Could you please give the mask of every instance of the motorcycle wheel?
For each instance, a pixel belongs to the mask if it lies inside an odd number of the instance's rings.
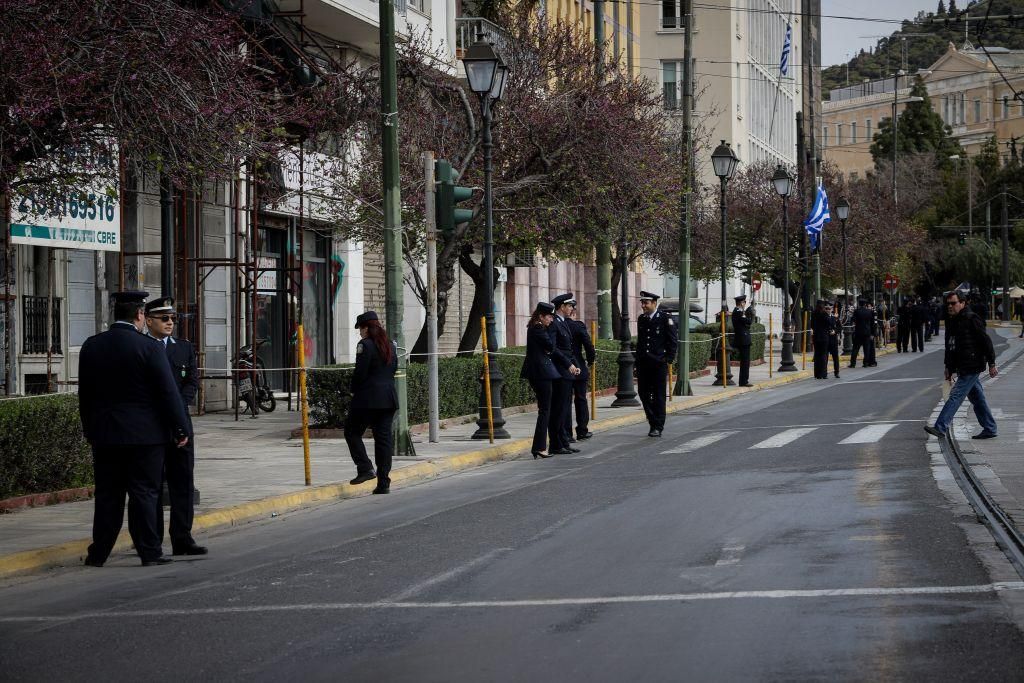
[[[265,412],[273,412],[276,407],[276,400],[271,389],[268,388],[261,390],[261,396],[259,402],[260,409]]]

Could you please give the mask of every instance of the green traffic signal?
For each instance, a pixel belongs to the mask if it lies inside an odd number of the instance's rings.
[[[965,232],[960,232],[958,236],[958,244],[962,246],[966,244],[967,233]]]
[[[458,174],[447,160],[436,160],[435,165],[435,175],[436,187],[435,208],[437,229],[448,236],[454,232],[457,225],[469,222],[474,217],[474,210],[465,208],[457,208],[455,204],[471,199],[473,194],[472,188],[459,186],[454,184],[458,178]]]

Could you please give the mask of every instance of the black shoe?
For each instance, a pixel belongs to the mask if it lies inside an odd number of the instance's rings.
[[[575,443],[578,441],[574,438],[570,437],[568,440],[569,443]]]
[[[996,438],[998,434],[984,430],[978,434],[971,437],[973,439],[979,440]]]
[[[567,450],[571,453],[580,453],[581,451],[582,450],[572,447],[567,447]]]
[[[856,365],[852,363],[848,365],[848,368],[855,368],[856,366]]]
[[[390,492],[389,486],[383,486],[379,485],[373,489],[372,494],[389,494]]]
[[[155,558],[146,560],[142,560],[142,566],[146,567],[153,566],[157,566],[169,564],[173,562],[172,558],[164,556],[160,556]]]
[[[191,556],[204,555],[208,554],[208,548],[192,542],[191,544],[180,546],[172,546],[172,554],[176,556],[184,555]]]
[[[837,372],[835,373],[834,374],[834,378],[838,379],[840,376],[841,375]]]
[[[747,382],[740,385],[742,387],[750,388],[755,386],[751,383]]]
[[[945,438],[945,434],[932,425],[924,425],[924,430],[929,434],[937,437],[941,439]]]
[[[356,485],[372,480],[376,478],[376,474],[371,471],[369,472],[360,473],[353,479],[349,481],[350,485]]]
[[[568,448],[560,448],[562,449],[552,450],[549,451],[550,455],[570,455],[575,452],[579,452]]]
[[[648,434],[648,437],[655,437],[659,436],[659,433],[657,429],[651,428]]]
[[[545,452],[539,451],[532,451],[532,454],[534,459],[541,458],[548,458],[552,457],[552,455],[544,453]]]
[[[101,561],[97,559],[87,555],[83,563],[84,566],[95,567],[101,567],[104,565],[104,561]]]
[[[576,438],[578,440],[587,440],[593,437],[594,433],[589,431],[583,434],[578,434]]]

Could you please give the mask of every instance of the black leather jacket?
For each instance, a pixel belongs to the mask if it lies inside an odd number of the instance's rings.
[[[974,312],[964,308],[960,313],[947,319],[947,331],[945,341],[945,365],[948,372],[959,374],[975,374],[986,370],[987,365],[995,364],[994,346],[986,331],[984,321]]]

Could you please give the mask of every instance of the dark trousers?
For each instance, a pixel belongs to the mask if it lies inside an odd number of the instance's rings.
[[[740,359],[739,379],[738,384],[741,386],[749,383],[749,377],[751,353],[751,345],[742,345],[737,347]]]
[[[351,456],[359,474],[373,472],[374,468],[370,463],[362,437],[367,427],[372,429],[374,444],[374,458],[378,484],[385,487],[390,485],[389,473],[391,469],[394,446],[392,431],[396,409],[363,409],[352,410],[346,419],[344,433]]]
[[[897,325],[897,352],[907,352],[909,347],[910,331],[910,325]]]
[[[924,350],[924,329],[922,324],[918,324],[914,325],[911,325],[911,343],[912,351],[916,352]]]
[[[570,401],[572,386],[572,380],[566,379],[556,379],[551,382],[552,387],[551,408],[548,425],[549,439],[549,444],[552,451],[564,449],[569,447],[568,435],[565,429],[565,423],[566,415],[570,407]]]
[[[835,376],[838,378],[840,366],[840,356],[839,341],[837,337],[834,336],[829,338],[828,353],[831,357],[833,362],[833,371]],[[826,364],[826,377],[827,375],[827,362]]]
[[[850,358],[850,367],[855,367],[858,355],[862,347],[864,351],[864,358],[863,365],[868,366],[875,364],[874,339],[870,336],[854,335],[853,346]]]
[[[167,484],[170,508],[169,537],[174,548],[192,545],[194,540],[191,534],[194,515],[194,445],[191,436],[189,442],[183,449],[170,444],[165,448],[164,463],[164,480]],[[163,539],[163,523],[162,486],[158,505],[160,538]]]
[[[129,532],[137,552],[143,562],[162,556],[160,519],[158,502],[165,448],[164,444],[126,446],[94,446],[92,450],[95,479],[93,541],[88,550],[88,556],[95,561],[104,562],[112,550],[122,527],[126,493],[128,497],[128,522]]]
[[[827,342],[819,343],[815,342],[814,346],[813,359],[814,378],[818,379],[827,378],[828,374],[828,364],[829,348]]]
[[[667,384],[667,374],[668,366],[664,363],[645,363],[637,366],[637,378],[638,392],[648,421],[651,429],[664,430]]]
[[[532,446],[532,452],[546,451],[547,447],[547,435],[549,427],[552,398],[552,380],[531,380],[530,384],[537,398],[538,412]]]
[[[590,414],[587,395],[589,386],[589,380],[575,380],[573,383],[573,398],[575,406],[576,426],[576,435],[581,436],[588,433],[588,429]]]

